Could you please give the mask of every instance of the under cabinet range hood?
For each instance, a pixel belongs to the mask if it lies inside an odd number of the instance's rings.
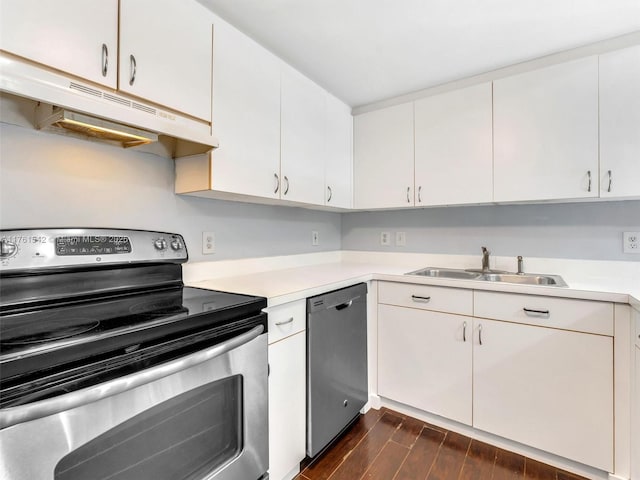
[[[39,104],[36,108],[36,128],[41,129],[46,129],[54,127],[63,128],[76,133],[92,137],[116,142],[121,144],[125,148],[143,145],[158,141],[158,135],[148,131],[74,112],[58,107],[51,106],[44,104]]]
[[[163,153],[175,158],[205,153],[218,147],[218,141],[212,134],[211,123],[140,101],[136,98],[65,75],[57,71],[21,59],[5,52],[0,52],[0,91],[13,95],[30,99],[36,102],[34,124],[35,128],[67,132],[119,144],[124,147],[133,147],[156,142],[165,148]]]

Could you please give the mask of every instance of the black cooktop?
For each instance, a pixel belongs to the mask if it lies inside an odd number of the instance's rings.
[[[266,305],[266,298],[188,287],[177,286],[127,294],[96,295],[90,298],[70,299],[63,303],[50,303],[25,310],[4,311],[0,315],[0,364],[3,380],[36,369],[41,369],[54,364],[67,363],[84,358],[95,357],[108,351],[135,349],[138,345],[226,325],[236,320],[258,315]]]

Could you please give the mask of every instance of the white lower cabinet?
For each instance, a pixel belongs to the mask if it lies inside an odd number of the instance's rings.
[[[585,464],[607,471],[613,471],[613,338],[604,336],[493,320],[475,319],[473,363],[473,425],[477,428]]]
[[[614,376],[613,307],[611,303],[528,295],[477,291],[388,282],[379,282],[378,300],[378,392],[381,396],[565,458],[609,472],[614,472]],[[466,296],[473,297],[473,313],[466,305]]]
[[[306,319],[306,302],[303,300],[269,309],[269,345],[268,349],[269,365],[269,479],[280,480],[293,478],[298,472],[299,464],[306,456],[306,333],[305,329]]]
[[[470,425],[472,421],[471,318],[462,316],[388,305],[379,305],[378,310],[379,365],[378,370],[378,393],[382,396]]]
[[[634,359],[632,387],[632,406],[631,417],[632,421],[631,436],[631,478],[634,480],[640,480],[640,310],[634,310],[633,314],[635,326],[635,346],[633,350]]]

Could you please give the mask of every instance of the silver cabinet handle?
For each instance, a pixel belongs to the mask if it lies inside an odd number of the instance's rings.
[[[413,295],[411,296],[413,301],[418,302],[426,303],[430,301],[431,297],[427,297],[421,296]]]
[[[136,77],[137,64],[136,61],[135,57],[132,55],[130,55],[130,75],[129,84],[132,85],[134,84]]]
[[[481,323],[478,327],[478,333],[479,345],[483,345],[482,338],[482,326]]]
[[[590,169],[587,173],[588,179],[588,186],[587,191],[590,192],[591,192],[592,180],[591,176],[591,172]]]
[[[284,176],[285,185],[284,195],[288,195],[287,194],[289,190],[289,180],[287,176]]]
[[[264,325],[258,325],[251,330],[235,337],[226,342],[166,363],[94,386],[79,390],[70,393],[20,406],[4,408],[0,412],[0,429],[55,414],[109,397],[155,381],[184,370],[224,354],[253,340],[263,333]]]
[[[545,316],[549,316],[550,314],[550,310],[530,309],[524,307],[523,309],[526,315],[534,317]]]
[[[608,170],[608,180],[609,178],[607,192],[611,192],[612,182],[612,171],[610,170]]]
[[[463,342],[466,342],[466,334],[467,322],[464,322],[463,325]]]
[[[283,321],[277,322],[275,324],[276,326],[280,326],[288,324],[293,322],[294,321],[294,317],[290,317],[289,319]]]
[[[274,177],[276,181],[276,186],[274,192],[275,195],[278,191],[280,187],[280,181],[279,177],[277,173],[274,173]]]
[[[328,197],[327,202],[330,202],[332,198],[332,190],[330,186],[327,186],[328,192]]]
[[[410,203],[410,187],[407,187],[407,203]]]
[[[102,46],[102,76],[105,77],[107,76],[108,68],[108,49],[107,45],[103,43]]]
[[[421,197],[421,192],[422,188],[420,185],[418,188],[418,202],[420,203],[422,202]]]

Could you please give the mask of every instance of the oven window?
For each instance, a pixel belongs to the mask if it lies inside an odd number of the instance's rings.
[[[55,468],[54,476],[56,480],[191,480],[201,479],[240,454],[243,445],[242,430],[242,376],[234,375],[192,390],[153,407],[106,432],[62,458]]]

